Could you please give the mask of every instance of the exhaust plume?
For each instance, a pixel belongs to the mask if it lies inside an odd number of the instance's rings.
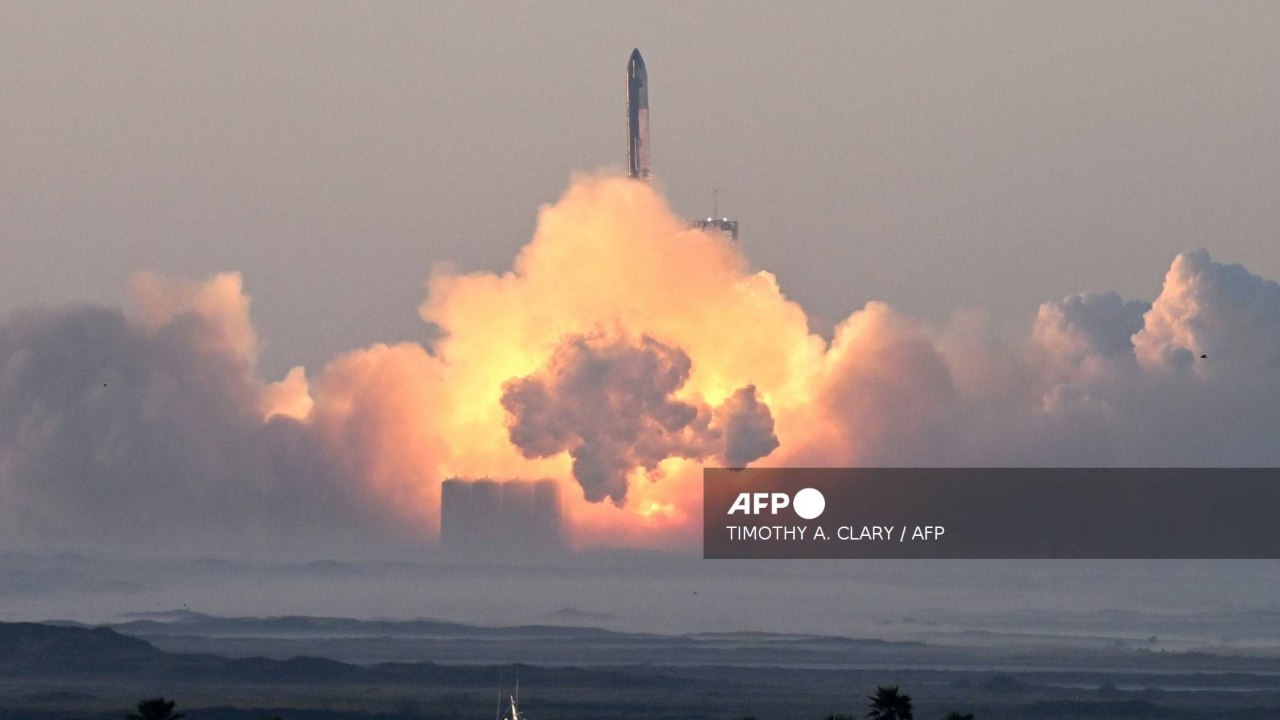
[[[682,402],[673,396],[687,381],[693,363],[684,351],[646,336],[634,345],[622,340],[577,336],[566,339],[543,372],[506,383],[501,401],[510,416],[509,431],[511,441],[528,458],[547,458],[567,451],[573,460],[573,473],[590,503],[608,499],[623,506],[627,491],[627,476],[638,467],[654,472],[662,461],[674,457],[700,461],[712,457],[741,466],[769,453],[778,445],[768,407],[759,401],[752,386],[740,388],[715,411],[697,398]]]
[[[194,282],[142,274],[132,281],[126,310],[81,306],[21,311],[0,322],[0,540],[11,546],[156,548],[174,552],[343,555],[416,549],[436,541],[442,480],[448,477],[552,478],[559,483],[571,540],[579,546],[694,547],[699,533],[702,465],[1138,465],[1277,465],[1280,455],[1272,430],[1280,425],[1280,285],[1196,251],[1176,256],[1152,302],[1093,292],[1043,304],[1021,338],[1003,338],[972,311],[936,328],[874,301],[839,323],[830,342],[810,332],[804,310],[784,296],[770,272],[752,269],[736,243],[686,227],[649,184],[616,177],[578,177],[560,200],[540,210],[535,234],[505,274],[433,271],[420,315],[442,332],[433,344],[378,344],[269,383],[257,370],[258,339],[238,274]]]

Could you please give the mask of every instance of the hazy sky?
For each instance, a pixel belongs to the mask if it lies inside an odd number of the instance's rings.
[[[379,340],[424,338],[417,311],[432,264],[502,271],[531,233],[538,205],[555,200],[574,172],[625,165],[624,69],[631,47],[640,47],[650,68],[654,170],[677,212],[706,215],[718,187],[722,211],[741,219],[747,254],[811,311],[821,329],[873,298],[940,321],[958,307],[986,307],[999,317],[1028,319],[1039,302],[1086,289],[1113,290],[1151,300],[1175,252],[1200,245],[1265,277],[1279,277],[1280,181],[1280,5],[1273,3],[644,3],[306,3],[60,4],[7,2],[0,12],[0,310],[77,299],[119,302],[128,273],[143,268],[200,276],[219,270],[241,270],[265,344],[264,371],[271,377],[300,362],[314,369],[339,352]]]

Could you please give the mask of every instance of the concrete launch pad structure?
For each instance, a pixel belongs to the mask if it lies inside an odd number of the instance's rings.
[[[441,550],[447,557],[469,560],[522,560],[563,557],[569,551],[565,533],[559,485],[551,479],[538,481],[449,478],[442,483],[440,508]]]

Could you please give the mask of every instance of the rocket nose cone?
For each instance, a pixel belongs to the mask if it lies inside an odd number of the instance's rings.
[[[643,69],[644,67],[644,61],[638,49],[634,48],[629,60],[629,67]]]

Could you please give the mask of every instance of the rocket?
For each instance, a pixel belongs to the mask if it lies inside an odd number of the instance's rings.
[[[638,49],[634,49],[627,66],[627,81],[628,89],[627,104],[629,149],[628,153],[629,177],[647,180],[650,176],[649,119],[647,73],[643,59]]]

